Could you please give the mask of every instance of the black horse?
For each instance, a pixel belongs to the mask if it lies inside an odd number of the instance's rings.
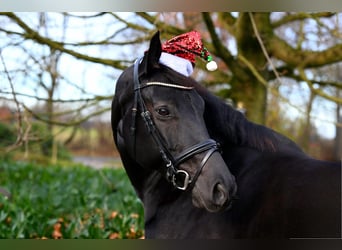
[[[151,40],[150,46],[143,58],[124,71],[118,80],[112,106],[112,127],[114,139],[131,182],[144,205],[146,238],[318,238],[341,238],[341,163],[324,162],[310,158],[292,141],[268,128],[251,123],[240,113],[224,103],[191,78],[186,77],[159,63],[161,52],[161,45],[158,32]]]

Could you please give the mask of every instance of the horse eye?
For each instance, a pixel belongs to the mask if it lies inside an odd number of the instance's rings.
[[[159,115],[164,116],[168,116],[170,114],[169,110],[165,107],[159,107],[161,108],[157,108],[156,111]]]

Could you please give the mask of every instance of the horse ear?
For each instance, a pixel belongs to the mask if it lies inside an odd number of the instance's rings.
[[[162,50],[160,38],[160,33],[158,30],[153,36],[151,39],[149,49],[146,53],[141,64],[143,65],[143,71],[144,73],[148,73],[152,71],[153,69],[158,68],[159,68],[159,59],[161,55]]]

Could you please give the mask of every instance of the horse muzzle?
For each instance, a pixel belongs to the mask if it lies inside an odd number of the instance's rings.
[[[231,208],[234,200],[236,199],[237,186],[234,183],[231,187],[227,188],[222,184],[220,183],[216,183],[213,187],[211,192],[210,192],[208,197],[206,194],[207,193],[202,191],[198,188],[194,188],[193,191],[192,199],[193,205],[199,208],[203,208],[207,210],[209,212],[218,212],[227,210]]]
[[[227,165],[224,162],[220,154],[215,154],[208,160],[206,168],[204,168],[192,190],[192,201],[194,206],[205,209],[210,212],[217,212],[229,209],[236,198],[237,188],[235,178],[230,172]]]

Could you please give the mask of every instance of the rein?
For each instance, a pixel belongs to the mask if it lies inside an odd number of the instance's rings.
[[[186,190],[188,187],[193,186],[207,162],[213,153],[219,150],[218,144],[213,139],[209,139],[192,146],[175,158],[172,155],[168,150],[164,143],[159,131],[153,121],[151,114],[147,109],[141,94],[141,89],[151,86],[158,86],[182,89],[183,90],[190,90],[194,87],[189,87],[166,83],[158,82],[149,82],[142,86],[139,80],[138,69],[141,59],[141,58],[135,61],[133,70],[134,92],[134,105],[132,109],[132,121],[131,132],[134,137],[134,143],[135,145],[136,119],[136,114],[139,106],[141,110],[140,114],[143,119],[149,133],[152,137],[158,148],[166,167],[166,179],[176,188],[182,190]],[[179,165],[193,157],[194,155],[205,152],[206,153],[202,160],[199,168],[192,178],[187,171],[178,169]]]

